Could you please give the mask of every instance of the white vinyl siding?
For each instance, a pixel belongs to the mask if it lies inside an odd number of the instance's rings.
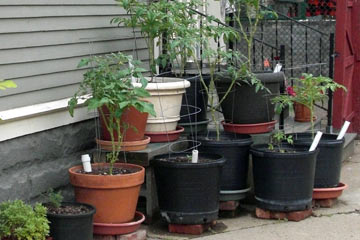
[[[66,98],[72,96],[82,78],[85,69],[77,69],[77,65],[81,58],[88,57],[94,55],[120,51],[137,56],[146,63],[148,59],[147,47],[144,40],[140,36],[139,32],[135,32],[137,41],[134,41],[134,34],[133,29],[109,24],[113,17],[127,14],[112,0],[0,0],[0,79],[7,79],[14,80],[19,86],[15,89],[10,89],[0,92],[0,111]]]

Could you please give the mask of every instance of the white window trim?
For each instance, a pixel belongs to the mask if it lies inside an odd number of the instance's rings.
[[[91,119],[98,115],[94,112],[88,112],[87,107],[83,105],[87,96],[84,96],[84,98],[80,99],[77,107],[74,111],[74,117],[71,117],[67,109],[69,98],[23,107],[2,111],[0,113],[0,142],[35,133],[78,122]]]

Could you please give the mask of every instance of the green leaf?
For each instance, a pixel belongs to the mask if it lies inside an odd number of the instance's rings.
[[[99,100],[99,99],[92,98],[87,101],[88,105],[88,109],[91,110],[97,109],[98,108],[108,103],[109,103],[109,99],[107,98],[103,98]]]
[[[148,92],[148,91],[143,88],[134,88],[134,94],[139,97],[142,98],[151,96],[150,95]]]
[[[156,113],[154,109],[154,105],[151,103],[150,102],[138,101],[137,103],[136,101],[135,108],[141,112],[144,112],[148,113],[153,116],[156,117]]]
[[[130,104],[130,101],[123,101],[125,102],[120,102],[118,105],[119,109],[123,109],[127,108]]]
[[[72,98],[68,101],[68,109],[71,116],[72,118],[74,115],[74,109],[77,105],[77,98],[76,96]]]
[[[1,80],[0,78],[0,89],[3,90],[10,88],[15,88],[18,86],[15,84],[16,83],[10,80]]]
[[[78,68],[84,67],[88,65],[90,60],[91,59],[85,58],[83,59],[81,59],[77,67]]]

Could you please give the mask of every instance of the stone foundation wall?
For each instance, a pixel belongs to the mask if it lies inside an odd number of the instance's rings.
[[[0,142],[0,202],[5,200],[20,199],[31,202],[37,200],[41,194],[51,188],[57,189],[58,188],[66,189],[65,194],[69,200],[71,197],[71,187],[69,187],[69,179],[67,170],[72,166],[80,164],[80,158],[81,154],[91,151],[95,145],[95,123],[93,119],[86,121],[33,134],[2,142]]]

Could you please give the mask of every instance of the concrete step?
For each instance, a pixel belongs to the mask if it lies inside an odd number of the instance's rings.
[[[348,158],[354,154],[355,150],[355,141],[357,137],[357,134],[355,133],[347,133],[345,136],[345,141],[343,153],[343,157],[342,161],[344,161],[348,159]]]
[[[285,119],[285,126],[284,131],[285,129],[285,133],[294,133],[307,132],[311,131],[311,123],[309,122],[300,122],[294,121],[294,119],[293,117],[289,117]],[[322,129],[323,127],[323,122],[326,118],[326,116],[320,116],[322,117],[317,117],[317,118],[314,122],[314,129]]]

